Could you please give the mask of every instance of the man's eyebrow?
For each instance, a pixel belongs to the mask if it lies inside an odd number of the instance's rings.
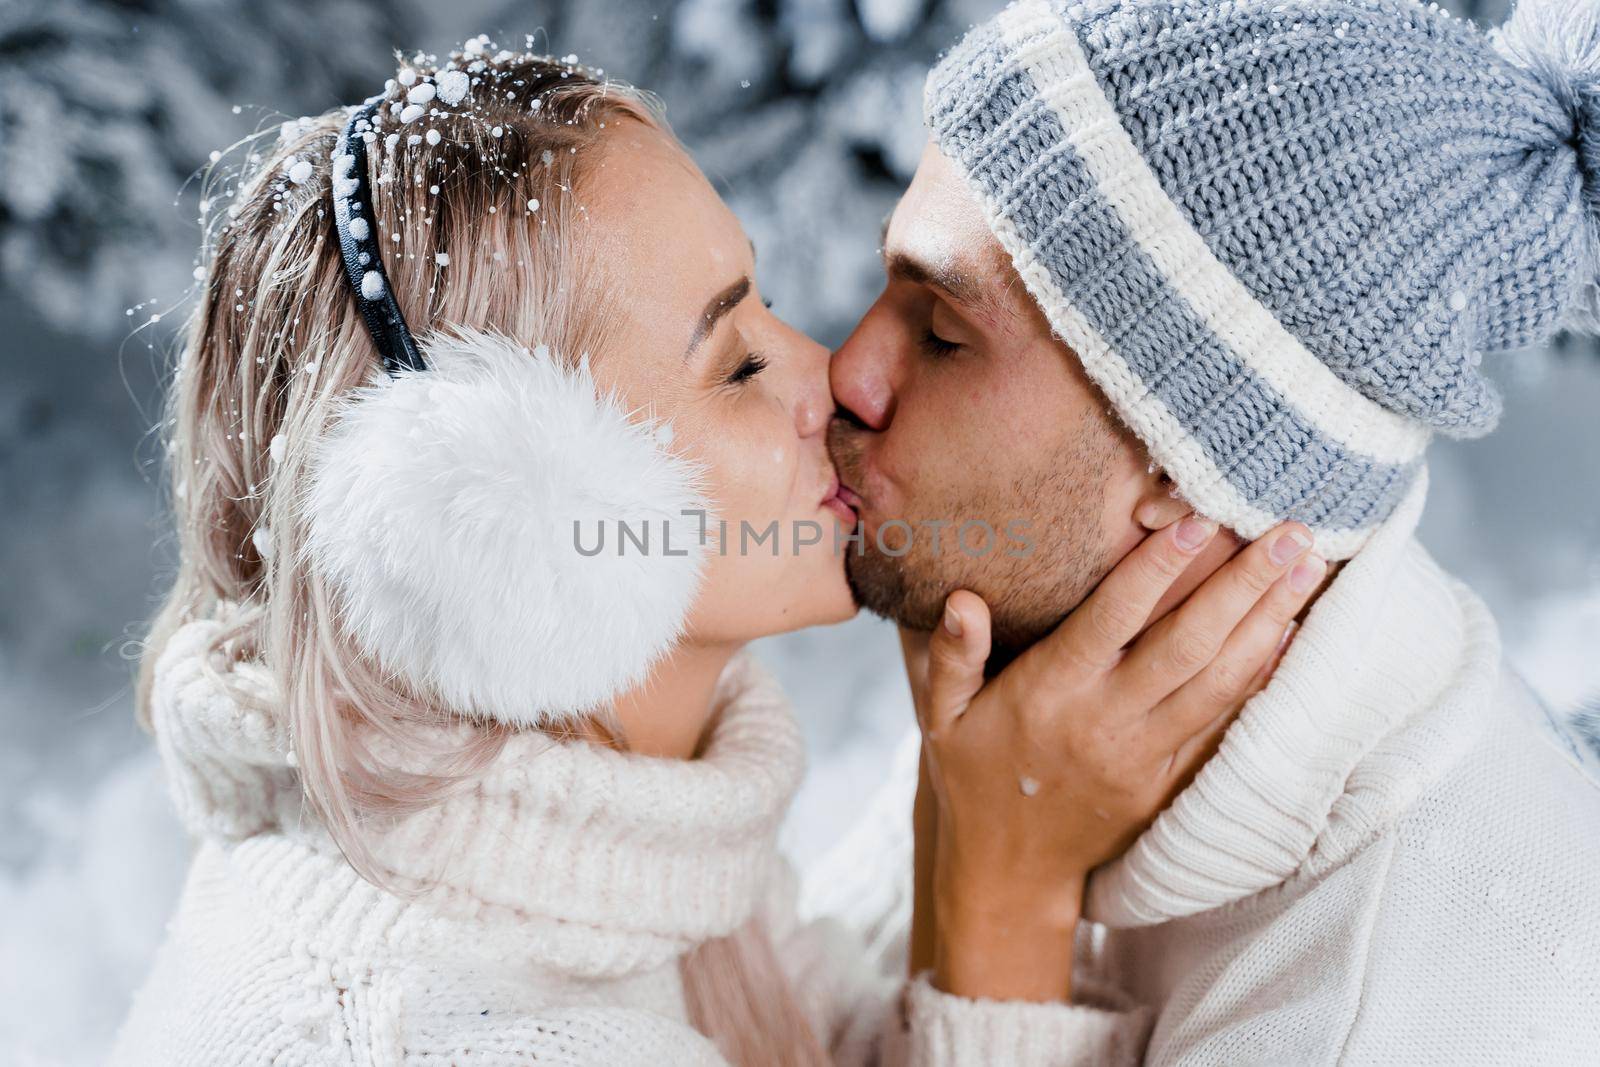
[[[743,276],[710,299],[701,313],[683,356],[685,362],[714,330],[717,323],[747,297],[751,291],[751,279],[747,276]]]
[[[962,273],[944,266],[931,265],[904,252],[889,253],[886,249],[884,255],[885,270],[890,277],[942,290],[958,303],[976,309],[993,309],[996,303],[988,287],[972,275]]]

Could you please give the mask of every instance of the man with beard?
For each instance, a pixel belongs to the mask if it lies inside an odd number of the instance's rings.
[[[860,602],[901,624],[924,737],[910,962],[948,992],[969,988],[969,973],[929,939],[942,821],[954,817],[937,788],[943,737],[1004,722],[1029,700],[1004,665],[1058,625],[1141,538],[1195,510],[1232,533],[1206,547],[1157,615],[1250,540],[1288,518],[1306,524],[1332,568],[1267,688],[1247,705],[1200,771],[1123,855],[1095,871],[1080,899],[1078,989],[1117,989],[1084,1008],[1082,1038],[1042,1052],[1039,1063],[1600,1063],[1600,805],[1591,758],[1503,664],[1495,623],[1476,595],[1443,572],[1412,537],[1426,496],[1425,448],[1433,433],[1472,437],[1492,429],[1500,403],[1479,367],[1480,353],[1537,344],[1592,307],[1600,215],[1600,14],[1592,4],[1526,0],[1497,36],[1408,1],[1023,0],[974,30],[931,74],[925,98],[932,143],[884,233],[887,286],[831,365],[838,416],[829,443],[865,535],[847,563]],[[1003,531],[1026,520],[1027,551],[962,552],[953,533],[968,523]],[[1051,944],[1022,909],[993,921],[992,937]],[[882,840],[855,846],[856,880],[875,876],[863,859],[896,855]],[[1077,736],[1060,721],[1058,745],[1116,745],[1117,738]],[[1016,990],[1017,1001],[1060,999],[1048,985]]]

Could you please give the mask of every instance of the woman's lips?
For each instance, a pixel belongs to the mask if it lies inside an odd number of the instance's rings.
[[[832,474],[828,491],[820,504],[822,508],[829,510],[843,523],[852,528],[857,524],[858,516],[854,508],[859,502],[859,497],[840,483],[836,473]]]

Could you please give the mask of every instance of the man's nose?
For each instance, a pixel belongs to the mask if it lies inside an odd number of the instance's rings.
[[[892,360],[888,358],[880,347],[873,344],[871,335],[864,322],[834,354],[829,366],[829,379],[835,403],[841,411],[868,428],[880,432],[887,429],[893,417],[896,391],[894,385]]]

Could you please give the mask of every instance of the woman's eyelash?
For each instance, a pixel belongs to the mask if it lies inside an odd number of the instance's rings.
[[[738,384],[749,380],[753,378],[766,368],[767,364],[766,358],[759,352],[752,352],[747,354],[743,361],[727,378],[728,384]]]
[[[925,330],[922,340],[922,346],[930,355],[939,356],[947,356],[952,354],[962,347],[960,343],[951,341],[939,336],[930,327]]]

